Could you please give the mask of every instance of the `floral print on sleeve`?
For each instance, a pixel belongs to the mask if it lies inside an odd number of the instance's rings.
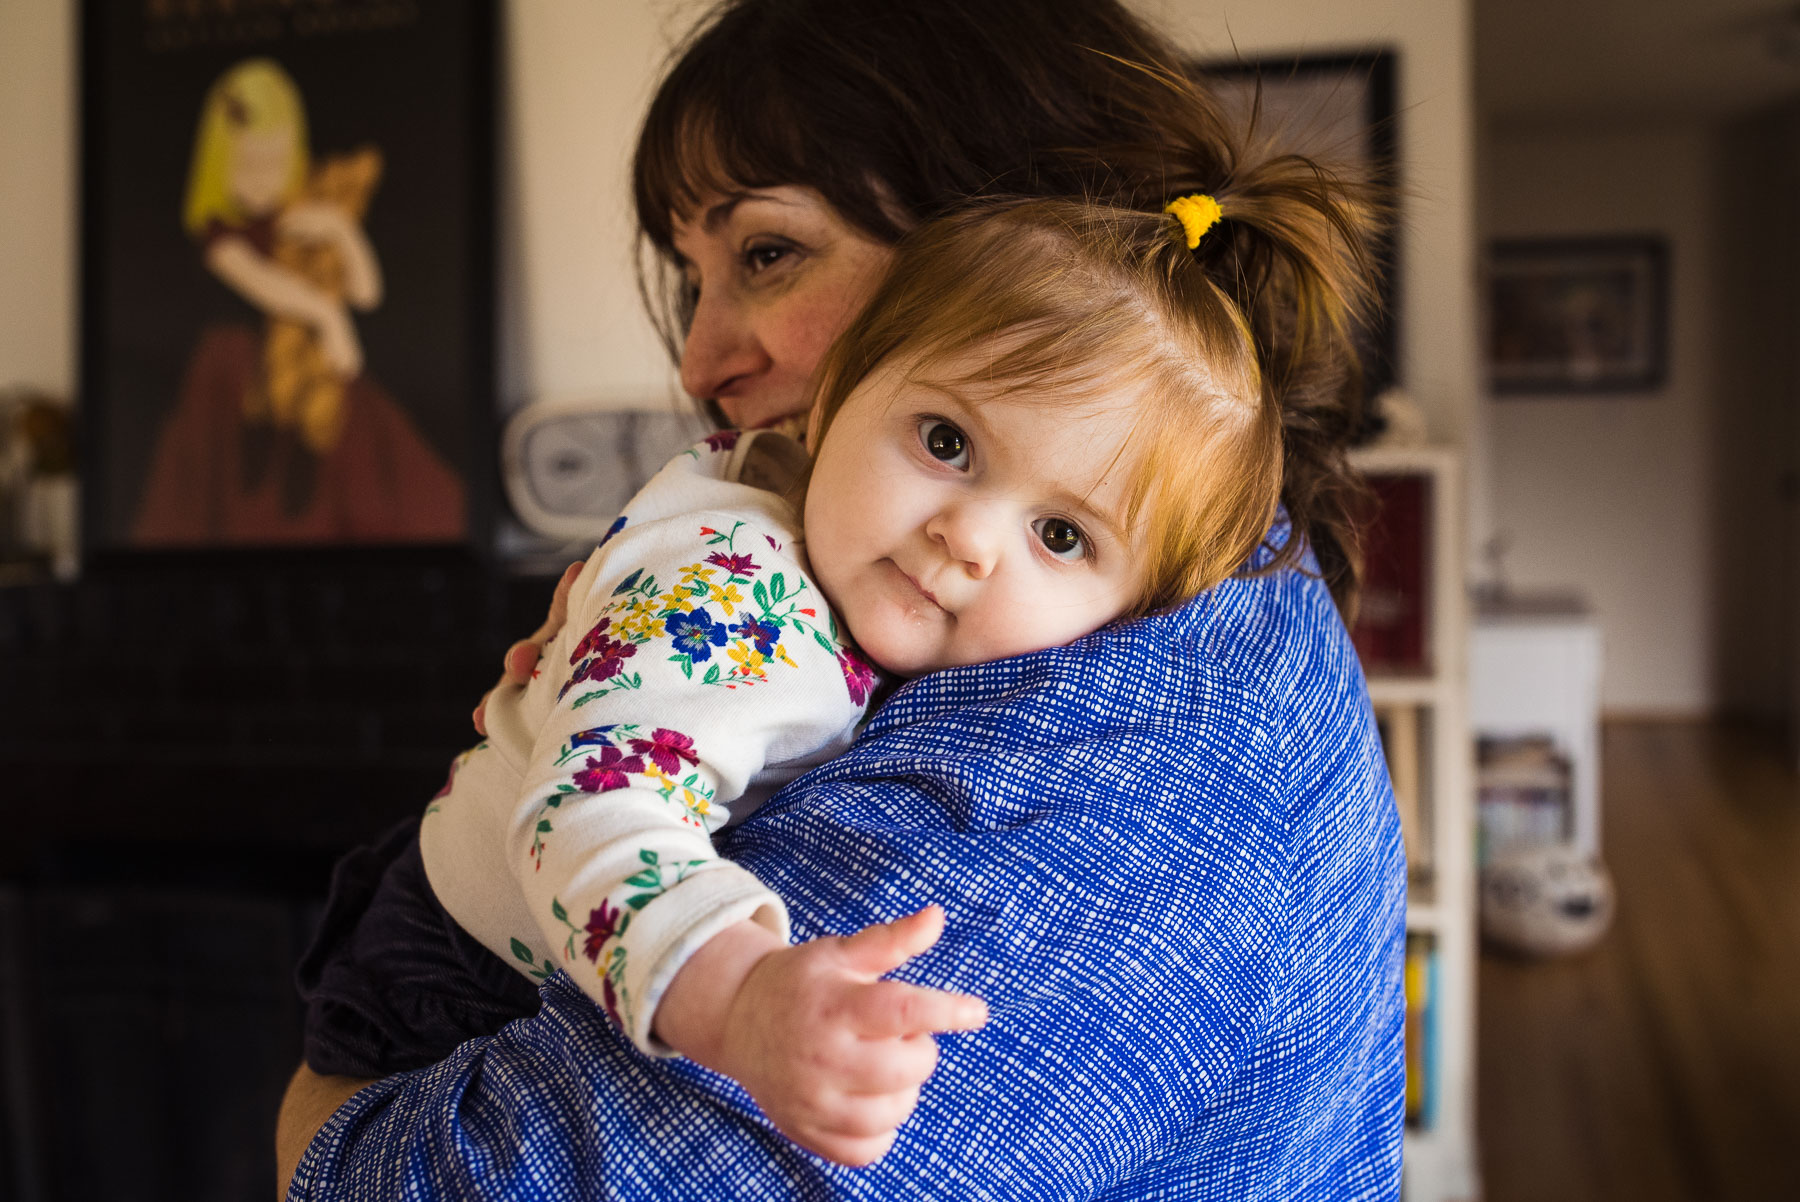
[[[866,698],[872,673],[844,647],[829,611],[821,624],[817,605],[810,603],[810,582],[757,564],[754,552],[736,548],[746,524],[738,520],[728,532],[702,525],[698,530],[705,546],[720,548],[678,570],[679,580],[666,587],[641,568],[622,579],[598,622],[577,645],[570,658],[572,672],[559,693],[559,700],[581,685],[590,686],[571,703],[577,708],[617,691],[642,688],[641,671],[629,670],[626,661],[652,643],[667,643],[667,659],[698,685],[734,689],[768,682],[768,672],[775,664],[797,667],[785,639],[789,634],[813,640],[828,654],[838,658],[853,698]],[[764,534],[770,546],[779,552],[780,545]]]
[[[561,707],[575,711],[616,693],[642,689],[648,673],[659,696],[679,697],[684,688],[739,690],[769,684],[774,674],[800,670],[796,655],[824,655],[856,706],[867,701],[875,674],[842,639],[832,615],[803,574],[777,566],[783,544],[737,519],[727,529],[700,524],[692,561],[671,570],[640,566],[623,576],[568,657],[569,671],[557,695]],[[715,812],[717,774],[692,736],[674,727],[644,722],[616,722],[582,729],[565,740],[554,762],[554,782],[533,814],[528,854],[535,875],[556,852],[557,825],[572,807],[618,804],[607,794],[660,797],[675,820],[704,836],[724,811]],[[570,864],[553,864],[544,933],[562,932],[560,955],[515,937],[511,951],[536,978],[588,961],[600,982],[595,994],[612,1021],[634,1032],[626,962],[643,935],[625,936],[642,909],[687,878],[721,864],[716,856],[696,859],[641,843],[635,835],[617,851],[637,858],[632,875],[576,896],[553,878]],[[676,692],[660,693],[666,680]]]
[[[583,795],[604,793],[625,788],[635,782],[658,793],[664,800],[679,809],[680,822],[704,831],[715,793],[698,768],[700,760],[692,739],[673,729],[657,727],[645,737],[639,724],[623,723],[598,727],[578,733],[562,746],[557,766],[579,763],[579,767],[540,802],[529,853],[536,870],[541,870],[548,837],[554,833],[553,812]],[[682,774],[684,765],[693,769]]]

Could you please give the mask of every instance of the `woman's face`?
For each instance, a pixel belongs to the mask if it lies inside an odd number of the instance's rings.
[[[815,190],[785,185],[709,196],[688,216],[675,215],[672,240],[688,287],[694,290],[693,318],[683,348],[680,381],[694,399],[714,399],[734,427],[760,428],[803,415],[809,403],[812,378],[827,348],[868,302],[892,261],[893,249],[850,226]]]

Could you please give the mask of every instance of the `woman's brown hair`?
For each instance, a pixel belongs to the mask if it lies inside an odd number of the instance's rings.
[[[1350,508],[1356,489],[1343,452],[1361,425],[1360,389],[1341,310],[1317,305],[1320,296],[1280,241],[1253,237],[1256,214],[1267,215],[1269,173],[1245,175],[1240,139],[1202,88],[1189,81],[1173,47],[1115,0],[725,0],[681,46],[650,107],[636,151],[633,182],[639,224],[663,271],[644,277],[645,293],[675,354],[688,317],[672,262],[672,218],[711,193],[788,184],[813,188],[847,221],[883,242],[980,200],[1003,197],[1073,198],[1151,212],[1189,190],[1241,194],[1244,220],[1208,248],[1209,274],[1244,313],[1281,412],[1284,450],[1281,497],[1299,539],[1288,538],[1276,562],[1295,562],[1309,544],[1341,608],[1353,609],[1360,566]],[[1277,170],[1283,191],[1348,196],[1352,187],[1297,160]],[[1342,225],[1367,278],[1362,205]]]

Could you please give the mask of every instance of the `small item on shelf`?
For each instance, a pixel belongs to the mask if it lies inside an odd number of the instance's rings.
[[[1558,844],[1570,839],[1573,776],[1571,763],[1547,734],[1518,737],[1479,739],[1477,755],[1477,865],[1483,867],[1516,848]]]
[[[1426,767],[1424,760],[1426,743],[1421,730],[1430,717],[1416,704],[1376,704],[1375,715],[1399,814],[1410,880],[1416,884],[1429,880],[1433,869],[1429,830],[1426,823],[1429,812],[1429,800],[1425,795]]]
[[[1514,847],[1481,870],[1480,915],[1482,932],[1489,941],[1508,950],[1532,956],[1559,956],[1586,950],[1599,941],[1610,925],[1614,912],[1614,890],[1604,866],[1567,844]]]
[[[1365,477],[1372,500],[1358,524],[1363,541],[1364,571],[1358,617],[1351,634],[1366,673],[1418,675],[1431,671],[1428,630],[1430,562],[1429,541],[1432,529],[1433,479],[1424,473],[1373,473]]]
[[[1422,408],[1410,395],[1396,387],[1389,387],[1377,396],[1372,406],[1376,415],[1374,436],[1365,445],[1412,448],[1425,447],[1428,441],[1427,425]]]
[[[47,565],[59,579],[72,579],[77,569],[77,505],[72,407],[65,401],[27,389],[0,390],[0,582],[13,577],[17,568],[31,574]]]
[[[1406,1071],[1405,1118],[1409,1126],[1428,1128],[1434,1124],[1438,1089],[1438,960],[1435,937],[1427,934],[1408,934],[1404,970],[1405,1014],[1404,1049]]]

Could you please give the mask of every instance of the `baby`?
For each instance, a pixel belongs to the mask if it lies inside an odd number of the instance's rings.
[[[868,1163],[887,1149],[936,1061],[932,1032],[975,1030],[987,1017],[982,1001],[879,979],[935,942],[943,916],[936,908],[851,936],[790,946],[783,899],[712,849],[710,834],[849,743],[879,682],[871,664],[900,679],[1033,653],[1198,595],[1243,565],[1273,522],[1280,485],[1281,417],[1242,304],[1227,292],[1236,254],[1288,255],[1302,295],[1341,316],[1355,290],[1330,242],[1328,213],[1249,179],[1233,197],[1188,196],[1153,214],[1049,200],[1000,205],[934,223],[903,241],[890,278],[824,361],[808,440],[815,458],[776,432],[720,432],[671,462],[631,503],[575,580],[568,619],[530,684],[489,700],[486,742],[462,756],[420,827],[424,866],[443,909],[485,946],[534,978],[564,969],[647,1055],[684,1054],[741,1082],[775,1125],[803,1146],[846,1163]]]

